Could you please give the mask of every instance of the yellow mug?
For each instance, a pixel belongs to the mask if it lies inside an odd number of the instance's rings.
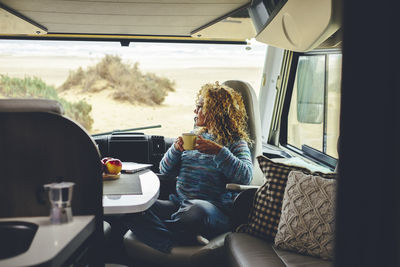
[[[197,135],[192,133],[184,133],[182,134],[183,144],[183,148],[186,150],[193,150],[195,146],[196,142]]]

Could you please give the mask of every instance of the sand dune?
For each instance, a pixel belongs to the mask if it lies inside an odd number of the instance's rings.
[[[176,84],[176,92],[170,92],[165,101],[161,106],[154,106],[132,105],[128,103],[113,100],[109,95],[111,91],[106,90],[97,93],[83,94],[78,91],[68,91],[61,93],[61,96],[71,101],[75,101],[78,99],[84,99],[92,105],[92,115],[94,122],[92,133],[96,133],[120,129],[124,129],[154,125],[161,125],[162,127],[143,131],[144,133],[174,137],[193,128],[193,123],[195,99],[197,92],[204,83],[218,81],[223,81],[231,79],[239,79],[247,81],[257,88],[261,75],[261,70],[255,68],[243,69],[234,68],[226,69],[215,68],[211,69],[193,68],[191,69],[172,69],[152,70],[155,74],[175,80]]]
[[[220,67],[206,68],[202,67],[184,68],[170,68],[164,64],[157,69],[158,64],[152,64],[155,68],[147,67],[151,64],[144,64],[139,68],[144,72],[152,72],[176,81],[176,92],[170,92],[162,106],[147,106],[133,105],[113,100],[109,97],[110,92],[106,90],[95,94],[83,94],[78,91],[62,92],[61,96],[71,101],[76,101],[83,98],[92,105],[92,115],[94,123],[91,133],[97,133],[115,130],[153,125],[162,125],[162,128],[146,130],[144,133],[174,137],[193,128],[193,114],[195,96],[202,85],[209,82],[222,81],[237,79],[249,82],[257,93],[261,82],[262,66],[260,68],[250,67],[241,68],[237,67]],[[39,77],[49,84],[56,86],[61,85],[67,78],[70,70],[75,70],[80,66],[85,68],[96,64],[99,59],[79,57],[55,56],[51,57],[39,56],[18,56],[0,55],[0,74],[5,74],[14,77],[35,76]],[[238,66],[238,62],[232,61],[231,66]],[[207,61],[206,57],[201,61]]]

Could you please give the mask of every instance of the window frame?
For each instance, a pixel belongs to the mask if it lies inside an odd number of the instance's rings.
[[[306,145],[303,145],[301,149],[294,146],[287,142],[288,138],[288,122],[290,106],[297,70],[297,66],[300,56],[311,56],[324,55],[327,59],[328,55],[337,54],[342,54],[341,50],[337,49],[328,49],[324,50],[317,50],[303,53],[295,52],[293,54],[292,63],[286,75],[288,75],[287,79],[288,81],[286,88],[280,88],[286,90],[283,102],[282,112],[280,117],[279,138],[279,145],[295,153],[331,169],[334,169],[338,160],[322,151],[313,148]],[[323,130],[325,134],[327,128],[326,119],[327,112],[326,101],[324,104],[324,113]],[[326,150],[326,138],[323,133],[322,139],[323,143],[323,150]],[[327,83],[327,79],[325,79],[325,93],[324,98],[326,98]],[[329,63],[326,59],[325,66]]]

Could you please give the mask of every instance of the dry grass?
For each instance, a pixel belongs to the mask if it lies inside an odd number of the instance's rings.
[[[90,114],[93,107],[84,100],[80,100],[77,102],[70,102],[59,96],[56,90],[53,86],[47,84],[41,79],[37,77],[13,78],[6,75],[0,75],[0,96],[20,98],[42,98],[56,100],[60,102],[64,108],[65,115],[81,124],[85,128],[89,131],[91,130],[93,123],[93,119]]]
[[[153,73],[149,73],[143,74],[140,70],[137,62],[133,66],[122,62],[121,58],[117,56],[107,55],[96,65],[88,68],[87,70],[83,70],[81,67],[74,71],[71,71],[67,79],[58,89],[62,91],[79,88],[80,92],[97,92],[105,90],[112,90],[111,96],[116,100],[128,102],[134,104],[139,103],[149,105],[158,105],[162,103],[169,92],[175,91],[175,82],[163,77],[159,77]]]

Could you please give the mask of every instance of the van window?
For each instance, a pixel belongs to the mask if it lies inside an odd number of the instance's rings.
[[[338,53],[330,53],[328,54],[323,54],[303,55],[299,56],[296,74],[289,111],[287,130],[287,143],[301,150],[305,145],[337,159],[337,142],[339,134],[340,92],[341,75],[342,55]]]
[[[140,128],[138,131],[148,134],[174,137],[193,129],[194,119],[195,98],[200,87],[206,83],[223,82],[227,80],[242,80],[251,84],[257,93],[260,86],[267,45],[250,40],[249,45],[181,43],[149,43],[131,42],[127,48],[118,42],[8,40],[0,40],[0,97],[36,97],[56,99],[64,105],[65,115],[80,123],[91,135],[125,129]],[[156,126],[157,128],[142,129],[148,126]]]

